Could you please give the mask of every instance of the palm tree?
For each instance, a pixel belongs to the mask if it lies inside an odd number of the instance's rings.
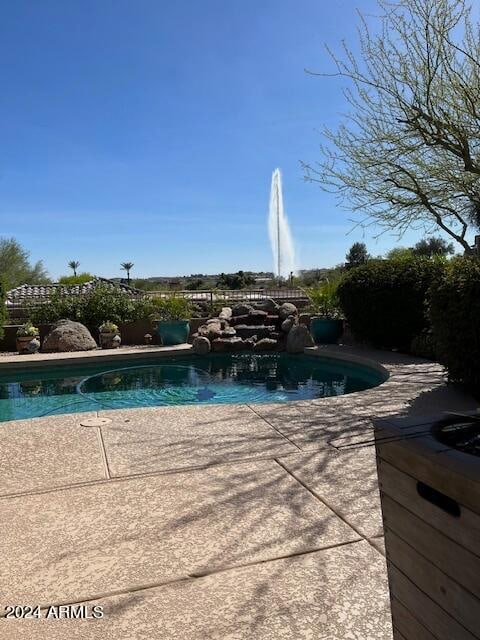
[[[127,284],[130,285],[130,270],[133,268],[134,264],[135,263],[129,262],[124,262],[122,263],[121,264],[121,268],[127,272]]]
[[[77,272],[76,269],[80,266],[80,262],[78,261],[73,260],[68,263],[68,266],[73,270],[75,278],[77,276]]]

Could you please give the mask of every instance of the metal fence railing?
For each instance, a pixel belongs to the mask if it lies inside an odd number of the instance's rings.
[[[308,299],[306,293],[300,288],[295,289],[279,288],[273,289],[209,290],[152,291],[147,292],[148,296],[165,298],[171,296],[182,297],[196,303],[205,302],[212,304],[224,301],[229,304],[245,302],[260,302],[268,298],[271,298],[277,301],[304,301]]]
[[[194,303],[206,303],[212,306],[219,303],[224,302],[227,306],[239,303],[255,303],[270,298],[280,302],[289,301],[294,302],[306,301],[308,298],[302,289],[277,288],[273,289],[213,290],[178,290],[147,291],[140,294],[124,293],[136,299],[144,296],[165,298],[172,296],[185,298]],[[46,294],[37,296],[13,295],[8,296],[6,303],[9,321],[15,324],[28,320],[31,310],[46,304],[51,299],[51,295]],[[65,293],[61,292],[62,295],[69,296],[73,295],[83,297],[89,293],[75,292],[65,290]]]

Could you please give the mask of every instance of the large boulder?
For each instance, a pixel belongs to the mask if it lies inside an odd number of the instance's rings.
[[[256,352],[274,351],[277,347],[277,340],[268,338],[263,338],[254,344],[253,349]]]
[[[62,352],[85,351],[96,349],[97,345],[89,331],[83,324],[66,319],[57,321],[44,341],[42,350],[45,352]]]
[[[192,348],[195,354],[200,355],[205,355],[209,353],[211,349],[211,344],[209,339],[203,336],[197,336],[193,341]]]
[[[252,305],[246,304],[236,304],[232,309],[232,314],[235,318],[235,316],[248,315],[253,309]]]
[[[285,302],[280,307],[278,311],[278,313],[279,317],[283,320],[289,317],[290,316],[297,315],[298,313],[297,307],[295,305],[291,303]]]
[[[299,324],[292,327],[288,334],[286,347],[287,353],[302,353],[306,347],[314,346],[314,341],[307,327]]]

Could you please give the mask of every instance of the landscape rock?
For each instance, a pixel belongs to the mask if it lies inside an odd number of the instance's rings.
[[[218,318],[229,321],[228,320],[232,317],[232,308],[228,307],[224,307],[219,314]]]
[[[255,304],[255,309],[265,311],[270,315],[274,315],[278,314],[278,310],[279,308],[276,302],[271,298],[267,298]]]
[[[299,323],[308,327],[310,327],[311,315],[310,313],[304,313],[300,314],[298,319]]]
[[[86,351],[96,349],[97,345],[89,331],[83,324],[66,319],[57,321],[50,332],[46,337],[43,343],[43,352],[61,352]]]
[[[230,324],[224,319],[222,319],[218,317],[213,317],[215,318],[211,318],[207,319],[205,324],[210,325],[219,325],[222,330],[228,326]]]
[[[286,302],[281,305],[278,311],[278,313],[279,317],[283,320],[293,315],[297,315],[298,313],[297,307],[291,303]]]
[[[275,326],[259,326],[239,325],[235,326],[237,336],[238,336],[244,339],[249,338],[256,335],[258,339],[267,338],[271,336],[271,333],[275,331]]]
[[[231,327],[225,327],[227,328],[223,329],[219,337],[222,338],[230,338],[236,336],[236,332],[235,328]]]
[[[277,347],[277,340],[268,338],[264,338],[255,343],[253,348],[255,352],[274,351]]]
[[[198,331],[198,335],[207,338],[211,341],[220,336],[223,330],[221,324],[219,320],[215,322],[211,321],[206,323],[206,324],[199,327]]]
[[[239,351],[244,349],[244,342],[241,338],[237,337],[233,337],[231,338],[216,338],[212,343],[212,350],[215,352],[228,352]]]
[[[281,329],[284,333],[288,333],[290,331],[294,324],[294,319],[292,318],[288,318],[284,320],[283,321],[281,325]]]
[[[284,321],[277,315],[271,315],[269,314],[266,319],[265,324],[269,325],[273,325],[277,328],[276,329],[280,330],[282,321]]]
[[[235,316],[231,318],[229,322],[231,326],[244,325],[253,325],[257,326],[267,324],[265,323],[272,324],[274,323],[268,322],[268,319],[274,317],[278,319],[278,316],[269,316],[266,312],[258,310],[253,310],[248,314],[239,316]]]
[[[232,309],[232,315],[235,316],[248,315],[253,309],[252,305],[246,304],[236,304]]]
[[[314,341],[307,327],[299,324],[292,327],[287,338],[286,349],[288,353],[303,353],[305,347],[314,346]]]
[[[241,324],[247,324],[248,322],[249,315],[247,314],[243,314],[245,315],[233,316],[231,317],[229,321],[230,326],[235,326]]]
[[[192,348],[195,354],[200,355],[205,355],[209,353],[211,349],[211,344],[209,339],[203,336],[197,336],[193,341]]]
[[[259,326],[260,325],[265,325],[269,314],[265,311],[259,310],[252,310],[247,317],[246,324],[251,325]]]
[[[256,336],[252,336],[251,338],[247,338],[247,339],[243,341],[245,349],[250,350],[254,349],[255,343],[256,345],[257,340]]]

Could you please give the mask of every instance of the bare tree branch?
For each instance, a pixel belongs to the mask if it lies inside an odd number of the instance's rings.
[[[471,10],[464,0],[377,0],[381,11],[379,27],[372,36],[368,19],[361,15],[359,34],[361,55],[356,58],[346,43],[342,43],[341,57],[326,47],[336,69],[331,73],[310,73],[314,75],[343,77],[348,83],[344,95],[350,111],[336,130],[323,129],[322,161],[314,164],[303,163],[306,179],[320,184],[323,189],[334,192],[342,205],[362,213],[362,225],[375,224],[401,233],[410,228],[438,226],[469,252],[468,233],[480,224],[479,216],[475,214],[480,205],[480,26],[472,23]]]

